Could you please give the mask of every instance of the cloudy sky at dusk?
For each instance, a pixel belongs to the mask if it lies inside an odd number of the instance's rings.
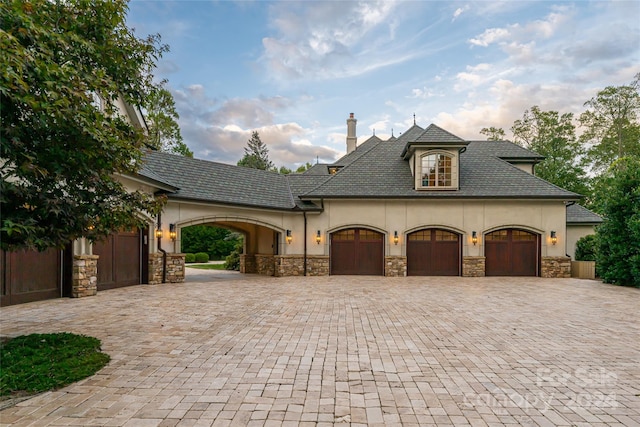
[[[416,121],[422,128],[434,123],[465,139],[481,139],[480,128],[492,126],[508,128],[531,106],[579,114],[585,102],[606,86],[628,84],[640,68],[640,1],[553,2],[358,1],[154,1],[131,0],[128,23],[141,36],[158,32],[171,49],[159,62],[156,77],[167,79],[180,116],[179,122],[185,142],[195,152],[195,157],[235,164],[240,158],[253,129],[258,131],[276,165],[294,168],[305,162],[331,162],[345,152],[346,120],[351,112],[355,113],[359,143],[374,133],[383,138],[403,132]]]

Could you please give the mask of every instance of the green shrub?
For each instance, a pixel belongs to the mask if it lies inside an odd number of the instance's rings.
[[[209,254],[205,252],[199,252],[195,254],[195,262],[200,263],[205,263],[209,261]]]
[[[192,263],[196,262],[196,258],[195,254],[191,253],[186,253],[185,256],[185,263]]]
[[[231,253],[231,254],[227,256],[225,260],[224,267],[226,270],[230,270],[239,271],[240,269],[240,255],[243,250],[243,241],[241,238],[236,244],[235,249]]]
[[[577,261],[596,261],[597,239],[596,235],[588,235],[579,239],[576,244],[575,257]]]

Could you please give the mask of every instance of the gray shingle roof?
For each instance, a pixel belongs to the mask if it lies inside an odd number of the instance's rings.
[[[217,203],[285,210],[300,209],[319,209],[307,201],[322,198],[412,198],[417,199],[450,198],[527,198],[577,200],[580,196],[556,186],[517,168],[503,159],[541,160],[541,156],[507,141],[472,141],[468,143],[467,150],[460,154],[460,171],[459,190],[431,191],[414,190],[414,181],[408,161],[402,159],[401,155],[407,143],[416,141],[421,136],[428,139],[439,138],[462,145],[467,143],[434,125],[425,130],[415,124],[403,134],[385,141],[375,136],[368,139],[354,151],[344,156],[332,165],[343,166],[337,174],[328,174],[328,165],[316,165],[304,174],[282,175],[274,172],[264,171],[158,152],[149,152],[145,157],[145,163],[139,175],[176,188],[168,197]]]
[[[278,173],[225,164],[154,151],[149,153],[145,157],[145,165],[141,172],[151,170],[154,175],[161,177],[163,181],[171,183],[179,189],[168,197],[174,198],[214,202],[227,204],[289,210],[296,206],[293,200],[286,176]]]
[[[425,143],[434,143],[446,145],[449,144],[455,144],[466,143],[466,141],[447,131],[437,126],[438,125],[431,124],[412,142]]]
[[[576,204],[571,205],[567,206],[566,213],[566,220],[567,224],[598,224],[603,222],[603,218],[597,214],[587,209],[580,205]]]

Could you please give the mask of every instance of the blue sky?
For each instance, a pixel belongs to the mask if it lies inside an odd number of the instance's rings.
[[[156,77],[166,79],[175,99],[183,138],[196,157],[234,164],[241,158],[252,131],[257,130],[268,147],[271,160],[279,166],[296,167],[305,162],[331,162],[346,152],[346,120],[351,112],[355,113],[359,144],[374,133],[383,138],[403,132],[416,121],[422,128],[434,123],[465,139],[481,139],[480,128],[494,126],[507,129],[533,104],[550,111],[581,113],[585,102],[606,86],[628,84],[640,70],[640,1],[555,2],[551,1],[466,2],[448,1],[153,1],[131,0],[127,23],[141,36],[158,33],[171,50],[159,61]]]

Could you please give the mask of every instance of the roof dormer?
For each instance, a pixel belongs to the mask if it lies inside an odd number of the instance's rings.
[[[414,178],[414,189],[419,190],[457,190],[459,186],[459,154],[467,149],[468,142],[446,131],[435,125],[431,124],[417,137],[407,143],[401,155],[403,159],[408,161]]]

